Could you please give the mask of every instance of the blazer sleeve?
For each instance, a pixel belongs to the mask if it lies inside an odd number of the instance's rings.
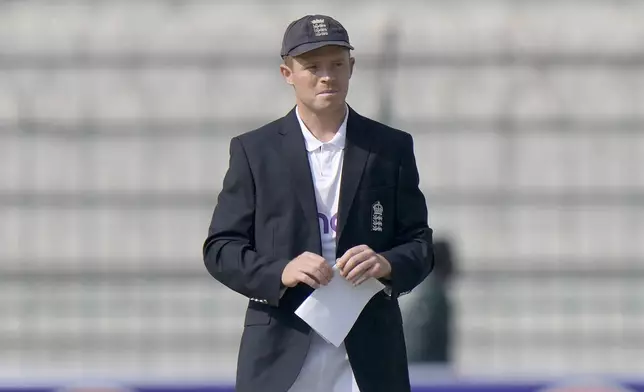
[[[256,252],[254,245],[255,187],[252,173],[242,141],[238,138],[232,138],[230,145],[230,154],[229,167],[225,175],[222,189],[218,197],[207,236],[203,246],[203,256],[206,269],[215,279],[236,292],[255,300],[277,306],[280,296],[282,271],[289,261],[265,256]]]
[[[406,134],[402,147],[397,188],[395,246],[391,249],[381,253],[390,263],[392,269],[389,284],[391,288],[393,298],[409,292],[426,278],[433,269],[434,261],[432,238],[433,230],[429,228],[427,220],[428,214],[425,198],[419,187],[419,175],[416,163],[411,135]]]

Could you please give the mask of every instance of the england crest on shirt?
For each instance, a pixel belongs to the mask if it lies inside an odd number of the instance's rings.
[[[372,226],[371,230],[373,231],[382,232],[383,219],[383,215],[384,209],[382,205],[378,200],[372,206],[372,215],[371,226]]]

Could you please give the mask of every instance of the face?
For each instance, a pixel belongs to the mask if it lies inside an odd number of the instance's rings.
[[[303,105],[313,112],[322,112],[343,107],[348,92],[349,82],[352,73],[355,60],[350,55],[348,49],[338,46],[329,45],[292,58],[280,67],[282,74],[286,81],[294,87],[296,98],[298,105]]]

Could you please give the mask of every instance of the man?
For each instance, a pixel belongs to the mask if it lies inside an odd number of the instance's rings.
[[[291,23],[284,34],[281,55],[285,62],[279,68],[286,82],[294,88],[296,107],[284,117],[260,128],[232,139],[230,146],[230,162],[203,249],[206,268],[213,277],[231,289],[249,298],[238,359],[236,390],[240,392],[351,392],[402,392],[410,390],[405,344],[397,297],[418,285],[431,271],[433,262],[432,231],[428,226],[425,199],[420,189],[411,136],[361,116],[347,106],[345,100],[354,66],[348,34],[338,21],[323,15],[309,15]],[[380,279],[387,286],[367,304],[340,348],[326,342],[293,312],[312,291],[334,279],[347,279],[357,285],[370,278]],[[335,263],[340,271],[335,277],[332,267]]]

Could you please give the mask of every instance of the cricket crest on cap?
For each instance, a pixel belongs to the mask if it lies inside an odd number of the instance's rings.
[[[327,24],[326,24],[324,19],[320,18],[311,21],[312,27],[313,25],[313,30],[316,37],[329,35],[328,34],[328,29]]]

